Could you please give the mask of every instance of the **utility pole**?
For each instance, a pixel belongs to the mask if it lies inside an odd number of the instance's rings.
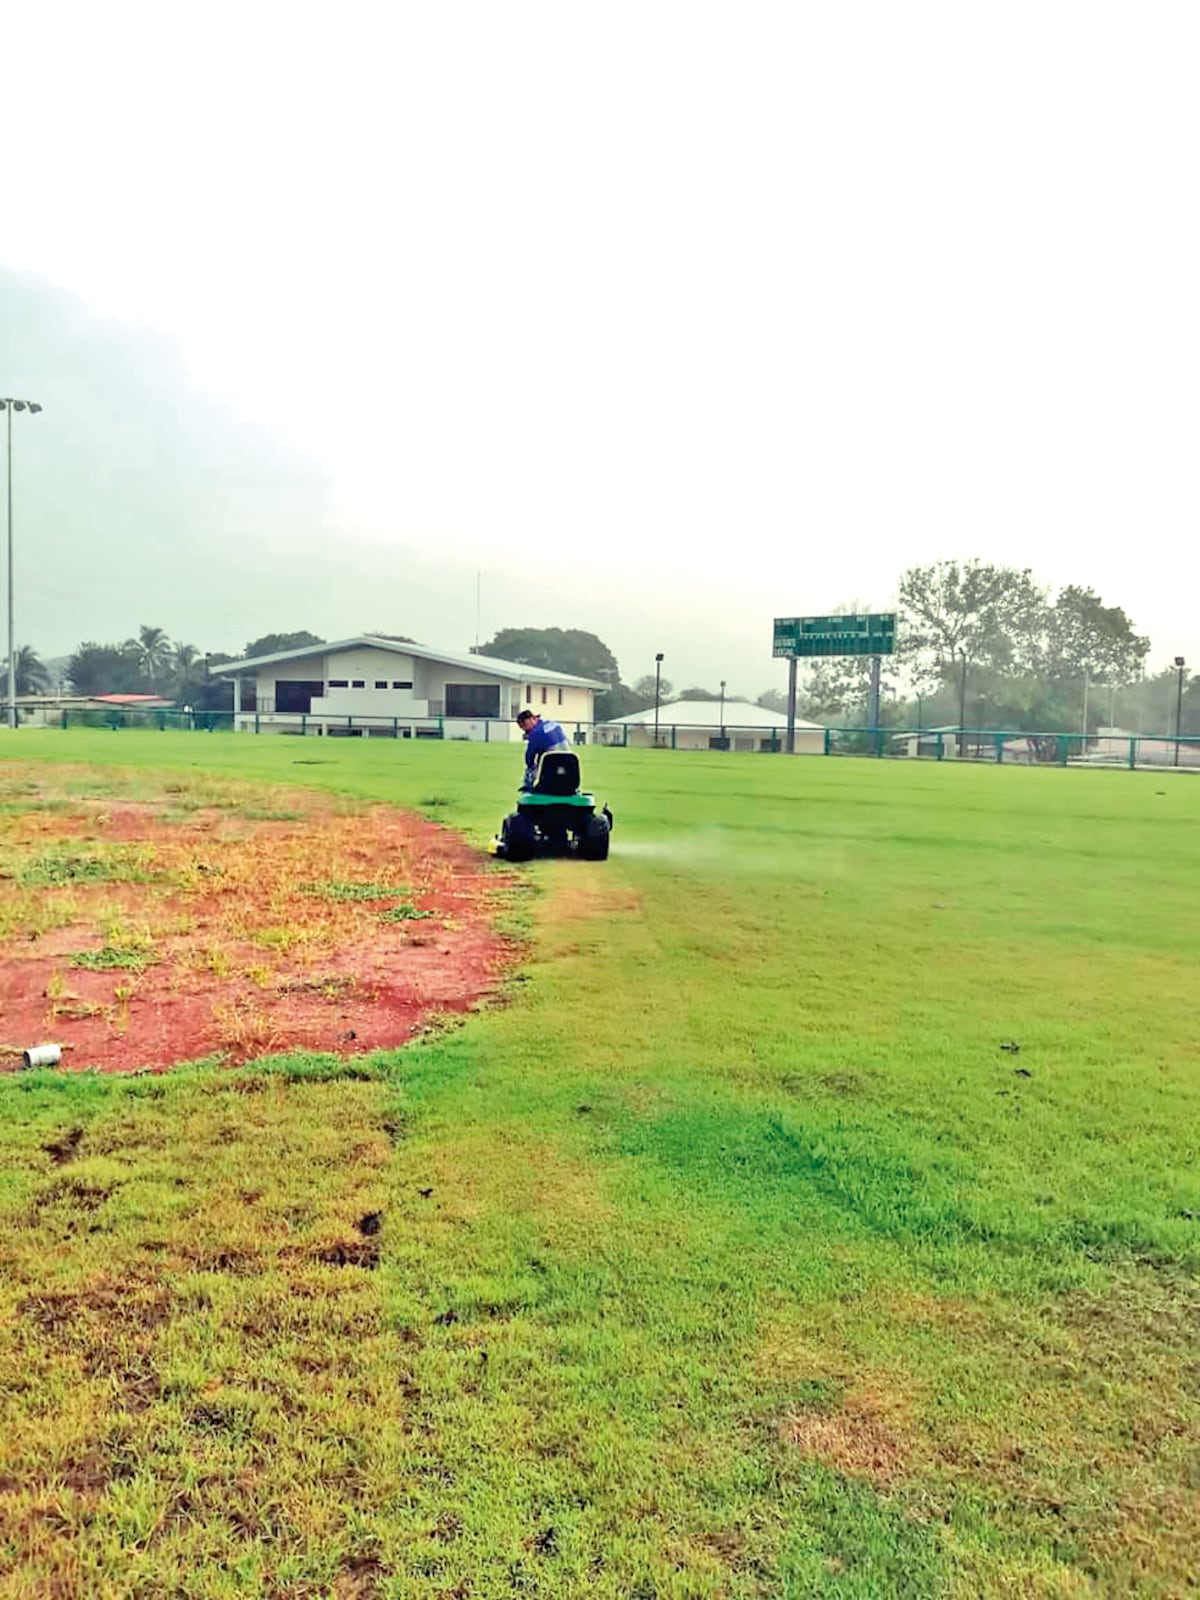
[[[1178,656],[1173,660],[1177,671],[1176,725],[1176,732],[1174,764],[1177,768],[1180,764],[1180,748],[1184,671],[1186,663],[1184,656]]]
[[[27,411],[35,415],[42,410],[41,404],[34,402],[7,397],[0,399],[0,408],[6,412],[7,436],[7,623],[8,645],[7,680],[7,711],[9,728],[15,730],[17,726],[16,687],[16,653],[14,623],[14,579],[12,421],[13,413]]]

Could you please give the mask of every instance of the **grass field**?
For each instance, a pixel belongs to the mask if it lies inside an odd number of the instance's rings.
[[[528,950],[500,1005],[398,1052],[348,1064],[306,1055],[129,1080],[28,1074],[0,1077],[0,1596],[555,1597],[1105,1595],[1194,1593],[1200,1540],[1200,1075],[1196,1045],[1200,787],[1185,776],[602,751],[588,754],[586,776],[617,813],[610,863],[537,865],[516,913]],[[482,843],[506,807],[518,770],[516,749],[145,734],[21,734],[20,758],[142,764],[322,788],[416,807]]]

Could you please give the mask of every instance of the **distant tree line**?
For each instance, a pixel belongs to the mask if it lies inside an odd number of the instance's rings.
[[[229,679],[212,676],[215,668],[230,661],[325,643],[320,637],[307,631],[269,634],[248,642],[239,658],[223,652],[202,652],[191,643],[172,641],[162,627],[142,625],[136,637],[117,643],[82,642],[67,660],[61,676],[66,691],[78,695],[125,694],[152,694],[198,710],[228,710],[232,704],[232,685]],[[34,648],[25,645],[16,654],[16,691],[19,696],[49,693],[53,685],[48,668]]]
[[[999,728],[1021,731],[1085,731],[1112,724],[1137,733],[1173,733],[1178,689],[1178,670],[1168,662],[1147,673],[1148,644],[1121,607],[1107,605],[1091,589],[1069,584],[1053,596],[1029,571],[976,561],[944,561],[909,567],[900,579],[896,654],[883,659],[881,721],[885,726]],[[212,677],[213,669],[230,661],[323,644],[323,638],[305,630],[268,634],[247,642],[240,658],[171,640],[161,627],[141,626],[136,637],[114,645],[83,641],[66,663],[62,678],[74,694],[151,693],[202,710],[228,709],[233,700],[230,680]],[[592,679],[607,686],[595,699],[598,721],[630,715],[653,705],[657,688],[653,673],[626,685],[612,650],[595,634],[578,629],[514,627],[502,629],[473,653]],[[865,722],[870,662],[861,658],[829,658],[804,666],[799,713],[809,720],[852,726]],[[36,651],[25,645],[16,657],[17,694],[45,692],[51,677]],[[1184,674],[1182,733],[1200,734],[1200,675]],[[696,684],[677,693],[671,681],[657,683],[659,702],[719,698],[720,691]],[[784,712],[786,696],[775,689],[760,695],[756,704]],[[869,608],[853,601],[832,610],[852,613]],[[731,707],[745,697],[726,691]],[[377,634],[408,643],[406,635]]]

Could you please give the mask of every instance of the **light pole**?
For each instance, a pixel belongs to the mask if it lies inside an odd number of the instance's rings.
[[[656,686],[655,691],[654,744],[657,749],[659,743],[659,720],[661,673],[661,665],[664,658],[663,652],[658,652],[655,657],[656,667],[655,682]]]
[[[8,721],[10,729],[17,728],[16,691],[16,663],[14,631],[13,499],[12,444],[12,416],[14,411],[28,411],[33,415],[43,410],[39,403],[4,396],[0,401],[0,409],[6,413],[7,499],[7,634],[8,642],[7,687]]]
[[[725,699],[726,680],[720,680],[720,728],[721,748],[725,749],[724,701]]]
[[[1176,734],[1174,764],[1177,768],[1180,763],[1180,744],[1183,690],[1184,671],[1186,663],[1184,656],[1176,656],[1173,661],[1178,673],[1177,683]]]

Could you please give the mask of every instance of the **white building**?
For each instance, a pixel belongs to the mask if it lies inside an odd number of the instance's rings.
[[[678,749],[729,749],[745,752],[782,749],[786,743],[787,717],[781,714],[746,702],[711,700],[670,702],[659,707],[657,715],[657,746]],[[597,741],[609,745],[654,746],[656,716],[654,707],[598,726]],[[825,747],[825,729],[820,725],[798,720],[795,724],[795,752],[822,755]]]
[[[524,706],[561,722],[574,741],[577,725],[593,722],[595,694],[607,687],[601,682],[474,654],[459,655],[418,644],[365,636],[226,663],[214,669],[214,674],[234,679],[234,728],[243,731],[355,737],[442,737],[450,739],[520,740],[514,717]],[[254,706],[243,704],[242,683],[251,674],[255,680]]]

